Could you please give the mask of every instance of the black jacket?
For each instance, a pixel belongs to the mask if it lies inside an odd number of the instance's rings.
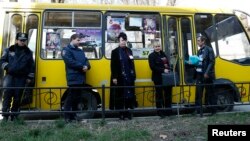
[[[115,48],[117,49],[112,50],[111,55],[111,79],[110,86],[134,86],[134,82],[136,78],[135,72],[134,61],[133,59],[129,59],[128,62],[132,67],[132,70],[129,71],[134,73],[133,74],[132,77],[133,75],[132,82],[129,84],[124,84],[127,82],[125,82],[122,70],[122,65],[120,51],[121,48],[119,47]],[[134,93],[134,88],[122,88],[114,89],[116,88],[111,88],[110,91],[110,109],[122,109],[124,108],[124,104],[126,105],[128,105],[124,103],[124,100],[126,96],[125,92],[126,90],[124,89],[130,89],[130,90],[132,93],[132,98],[130,101],[132,105],[132,108],[135,103],[136,103],[136,99]],[[133,56],[132,51],[130,48],[126,47],[126,49],[127,55],[132,56]],[[115,77],[117,80],[117,85],[114,84],[112,80],[114,79]]]
[[[0,60],[0,64],[2,68],[2,69],[6,70],[6,73],[13,76],[18,77],[27,77],[33,78],[34,76],[34,63],[32,51],[26,46],[22,47],[20,47],[16,44],[11,46],[10,47],[5,49],[3,54]]]
[[[164,64],[161,58],[166,57],[167,59],[167,57],[163,51],[158,52],[160,53],[154,52],[153,52],[149,55],[148,60],[149,61],[149,65],[152,71],[152,81],[156,82],[158,84],[162,84],[162,73],[164,73],[164,69],[166,69],[164,66]],[[167,63],[169,67],[169,62],[167,62]],[[166,68],[168,69],[170,68]]]
[[[123,80],[122,70],[122,66],[119,52],[120,48],[121,47],[118,47],[112,51],[111,56],[111,85],[113,85],[112,83],[112,79],[116,78],[118,82],[118,85],[121,86],[123,85],[123,81],[122,78]],[[130,58],[129,63],[133,66],[131,71],[133,71],[134,73],[134,81],[136,78],[135,73],[134,61],[135,60],[131,59]],[[132,51],[131,49],[126,47],[126,48],[128,55],[132,55],[133,57]]]
[[[200,67],[199,65],[197,66],[202,68],[202,74],[207,74],[209,77],[214,79],[215,77],[215,57],[214,53],[213,48],[205,45],[204,47],[199,50],[197,55],[199,56],[202,55],[202,64]]]
[[[82,49],[76,48],[69,44],[68,46],[63,48],[62,53],[62,57],[65,63],[66,74],[67,82],[68,85],[85,84],[86,82],[86,73],[82,71],[83,67],[83,66],[87,66],[89,70],[91,67],[91,66]]]

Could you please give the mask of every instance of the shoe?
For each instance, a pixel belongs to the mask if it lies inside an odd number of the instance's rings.
[[[195,109],[195,111],[190,114],[194,115],[197,115],[197,111]]]
[[[74,116],[71,120],[78,122],[82,121],[80,120],[82,119],[77,116]]]
[[[212,110],[210,116],[212,116],[216,114],[217,113],[216,110]]]
[[[8,117],[4,116],[2,120],[2,122],[7,122],[8,121]]]
[[[132,120],[133,116],[133,114],[129,112],[127,114],[127,118],[130,120]]]
[[[201,113],[197,110],[195,110],[192,114],[192,115],[196,115]]]
[[[163,111],[157,111],[157,115],[161,117],[159,118],[163,118],[162,119],[166,117],[166,116]]]
[[[166,110],[168,111],[164,111],[164,115],[167,116],[171,116],[173,114],[172,110]]]
[[[18,121],[20,119],[16,116],[11,116],[10,120],[13,121]]]
[[[68,118],[65,118],[65,123],[72,123],[72,120]]]
[[[121,120],[125,120],[124,112],[120,112],[119,115],[119,119]]]
[[[68,113],[64,115],[64,118],[66,123],[71,123],[74,119],[75,121],[74,115],[69,113]]]

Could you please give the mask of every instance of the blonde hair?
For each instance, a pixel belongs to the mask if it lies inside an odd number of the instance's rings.
[[[152,41],[151,45],[152,43],[152,47],[161,46],[161,45],[160,41],[156,40],[155,40],[153,41]]]

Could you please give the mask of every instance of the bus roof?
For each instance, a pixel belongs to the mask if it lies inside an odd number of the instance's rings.
[[[1,2],[0,1],[1,5],[0,7],[10,9],[8,8],[21,9],[34,9],[38,10],[53,9],[59,9],[57,10],[64,9],[84,10],[100,10],[125,11],[139,11],[152,12],[181,13],[233,13],[232,10],[228,9],[208,9],[193,7],[188,7],[168,6],[148,6],[128,5],[110,5],[90,4],[79,4],[59,3],[28,3],[30,4],[24,3],[2,2]]]

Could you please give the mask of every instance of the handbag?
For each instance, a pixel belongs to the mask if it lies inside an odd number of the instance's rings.
[[[176,72],[172,72],[172,71],[168,73],[163,73],[161,74],[162,78],[162,85],[167,86],[175,86],[180,84],[180,81],[179,76]]]
[[[177,64],[178,58],[176,58],[173,68],[173,71],[171,71],[167,73],[162,73],[162,85],[167,86],[175,86],[180,84],[179,76],[177,72],[175,72],[175,69]]]
[[[175,86],[180,84],[179,79],[179,77],[177,73],[176,72],[172,72],[172,71],[168,73],[162,73],[162,85],[167,86]]]

